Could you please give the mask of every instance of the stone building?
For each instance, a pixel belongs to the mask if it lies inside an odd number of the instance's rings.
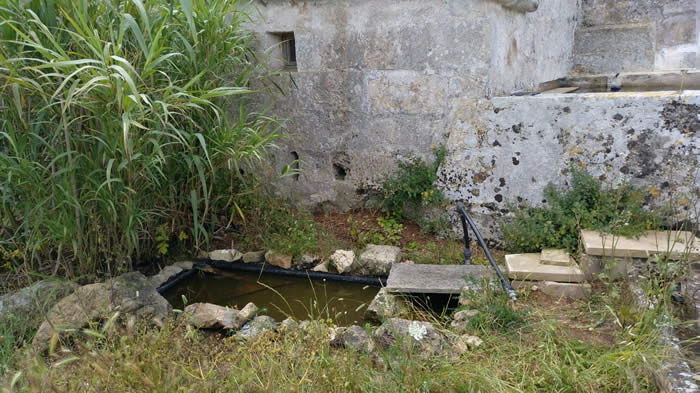
[[[661,192],[689,192],[700,187],[696,167],[699,159],[700,97],[700,75],[694,71],[700,61],[698,20],[700,0],[539,0],[451,0],[257,0],[251,26],[259,38],[261,54],[266,50],[273,58],[271,64],[293,78],[279,78],[287,93],[268,102],[275,114],[288,119],[288,128],[295,135],[274,158],[278,167],[300,158],[301,176],[280,182],[279,193],[310,209],[343,209],[359,206],[400,160],[412,155],[429,159],[434,146],[445,145],[449,155],[440,169],[440,186],[451,200],[466,200],[485,232],[497,237],[494,217],[507,213],[507,202],[540,203],[546,183],[564,184],[571,161],[584,166],[593,174],[611,182],[629,180],[636,184],[657,187]],[[621,84],[623,92],[606,92]]]

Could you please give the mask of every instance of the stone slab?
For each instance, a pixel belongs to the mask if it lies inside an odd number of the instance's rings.
[[[654,255],[668,253],[670,258],[678,259],[686,255],[693,257],[700,257],[700,240],[697,240],[691,232],[683,231],[649,231],[638,239],[634,239],[592,231],[582,230],[581,237],[585,253],[594,256],[610,256],[622,258],[648,258]]]
[[[489,278],[493,275],[493,271],[489,266],[477,265],[439,265],[417,264],[395,264],[391,270],[387,282],[386,291],[396,293],[424,293],[447,294],[459,294],[461,288],[471,283],[478,282],[483,278]]]
[[[528,254],[512,254],[506,255],[506,267],[510,279],[540,281],[573,282],[585,282],[585,277],[584,272],[576,266],[565,266],[545,265],[540,262],[541,253],[530,253]]]
[[[535,287],[546,295],[554,297],[560,297],[577,299],[589,297],[592,292],[592,288],[590,284],[586,283],[565,283],[550,281],[530,281],[514,280],[510,282],[514,289],[532,289]]]
[[[541,263],[547,265],[566,266],[570,266],[574,264],[573,260],[567,250],[561,249],[543,249],[541,252]]]

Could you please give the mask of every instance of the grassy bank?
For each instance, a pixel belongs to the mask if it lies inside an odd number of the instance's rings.
[[[23,354],[19,362],[20,375],[13,381],[13,375],[8,375],[4,391],[40,392],[44,391],[71,392],[415,392],[640,392],[657,391],[650,374],[660,363],[662,354],[656,343],[656,333],[650,322],[658,311],[633,312],[625,302],[608,296],[597,296],[587,301],[552,300],[536,292],[522,293],[522,301],[513,309],[525,317],[522,323],[504,329],[493,323],[474,324],[468,333],[480,336],[484,344],[460,356],[448,351],[443,355],[426,361],[413,354],[390,349],[378,352],[385,366],[380,366],[371,356],[348,349],[333,349],[328,344],[329,325],[321,321],[309,331],[285,334],[269,332],[253,343],[246,344],[217,333],[191,331],[183,326],[174,324],[161,330],[143,330],[134,334],[116,333],[103,338],[90,336],[77,340],[73,346],[45,359]],[[475,308],[495,302],[485,301],[481,304],[472,304]]]

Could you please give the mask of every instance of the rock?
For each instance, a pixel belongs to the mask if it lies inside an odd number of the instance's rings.
[[[429,322],[417,321],[396,318],[392,318],[383,323],[373,334],[375,342],[378,346],[385,349],[399,344],[401,350],[415,354],[424,359],[434,356],[439,354],[443,348],[445,339],[443,335]]]
[[[295,332],[300,329],[300,324],[292,318],[288,317],[280,324],[279,328],[280,332],[291,333]]]
[[[454,320],[450,322],[450,326],[457,332],[462,333],[466,331],[467,329],[468,321],[466,320]]]
[[[393,264],[399,262],[401,253],[400,248],[394,246],[384,245],[377,245],[369,244],[359,258],[359,263],[358,271],[362,274],[366,275],[387,276]]]
[[[234,314],[233,319],[232,328],[236,329],[240,329],[243,325],[252,319],[259,311],[259,309],[254,303],[250,302],[241,310]]]
[[[484,343],[479,337],[467,335],[462,335],[455,338],[453,344],[453,348],[455,352],[461,355],[467,352],[471,349],[475,349]]]
[[[330,341],[330,345],[334,347],[351,348],[356,351],[366,353],[370,353],[374,351],[374,344],[370,337],[362,327],[354,325],[347,328],[343,328],[343,330],[336,333],[335,337]]]
[[[292,265],[292,256],[278,253],[274,251],[270,250],[265,255],[265,260],[268,264],[282,268],[287,269],[291,269]]]
[[[306,253],[300,256],[293,258],[293,267],[298,270],[304,270],[312,268],[316,266],[321,259],[315,255]]]
[[[195,303],[185,307],[184,312],[189,323],[200,329],[230,329],[234,328],[233,320],[238,311],[214,304],[206,303]]]
[[[236,337],[242,338],[248,340],[254,340],[260,337],[265,331],[269,330],[273,330],[277,328],[278,324],[274,319],[268,316],[256,316],[254,319],[248,322],[236,333]]]
[[[316,272],[320,272],[327,273],[329,272],[328,265],[327,267],[328,263],[326,262],[322,262],[313,268],[312,271]]]
[[[330,257],[329,262],[329,266],[340,274],[352,271],[354,266],[355,260],[355,255],[354,251],[350,250],[336,250]]]
[[[169,281],[173,277],[183,271],[183,269],[177,266],[171,265],[164,268],[157,274],[149,278],[152,285],[157,288]]]
[[[0,324],[5,325],[12,328],[12,333],[21,334],[35,331],[42,322],[43,316],[47,314],[52,307],[61,299],[73,292],[79,286],[69,281],[63,281],[47,279],[36,282],[14,293],[0,296]]]
[[[465,321],[470,319],[479,314],[479,310],[463,310],[456,312],[454,315],[454,320],[457,321]]]
[[[469,350],[468,346],[464,341],[460,339],[456,339],[453,343],[453,348],[454,352],[460,355],[464,354],[465,353]]]
[[[190,270],[194,268],[194,265],[195,263],[191,261],[179,261],[175,263],[172,265],[180,268],[183,270]]]
[[[251,252],[247,252],[242,255],[242,262],[245,263],[261,263],[265,261],[265,251],[255,251]]]
[[[483,340],[476,336],[464,335],[459,337],[461,338],[460,339],[466,343],[469,347],[471,349],[477,348],[483,344]]]
[[[41,352],[47,348],[48,341],[54,333],[69,329],[79,329],[88,325],[91,320],[111,318],[118,311],[124,316],[131,315],[150,322],[158,326],[162,326],[171,309],[170,304],[157,291],[148,278],[137,272],[131,272],[102,283],[90,284],[77,288],[74,293],[63,298],[50,310],[47,316],[47,320],[42,323],[33,340],[32,345]]]
[[[385,288],[381,288],[368,307],[365,313],[365,318],[371,321],[382,323],[385,319],[400,316],[405,313],[405,309],[402,305],[402,301],[394,295],[388,292]]]
[[[236,262],[242,259],[243,254],[238,251],[234,249],[224,249],[220,250],[216,250],[209,252],[208,257],[212,260],[217,261],[232,262]]]

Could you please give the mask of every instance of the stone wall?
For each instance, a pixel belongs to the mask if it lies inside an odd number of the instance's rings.
[[[610,184],[630,181],[633,185],[649,187],[660,203],[673,195],[682,211],[696,214],[700,209],[699,194],[684,201],[682,195],[696,193],[700,188],[700,173],[697,166],[700,160],[700,91],[679,94],[670,92],[559,94],[543,94],[532,97],[498,97],[490,99],[466,99],[457,104],[459,115],[449,137],[447,159],[440,171],[440,184],[449,198],[454,200],[465,199],[487,237],[498,238],[497,219],[508,213],[508,204],[528,203],[535,206],[543,202],[543,190],[549,182],[562,187],[566,183],[569,164],[582,165],[593,175]]]
[[[668,70],[686,68],[697,68],[700,56],[698,46],[700,30],[698,25],[700,2],[696,0],[642,0],[628,1],[606,0],[583,0],[582,5],[580,27],[576,30],[574,65],[573,71],[577,73],[611,73],[637,71]]]
[[[462,104],[465,97],[480,97],[509,93],[514,89],[531,88],[541,82],[565,76],[570,69],[574,32],[577,21],[577,2],[568,0],[544,1],[535,12],[519,12],[503,7],[514,1],[468,0],[267,0],[256,2],[255,21],[250,25],[260,39],[261,52],[279,40],[274,33],[294,32],[296,48],[296,71],[291,73],[293,85],[286,74],[279,81],[288,92],[269,101],[274,113],[288,119],[288,128],[296,136],[284,145],[275,158],[276,166],[282,166],[299,157],[302,176],[283,180],[278,186],[279,194],[310,208],[345,209],[362,204],[365,195],[396,167],[397,160],[410,155],[430,157],[431,147],[444,143],[465,109]]]

